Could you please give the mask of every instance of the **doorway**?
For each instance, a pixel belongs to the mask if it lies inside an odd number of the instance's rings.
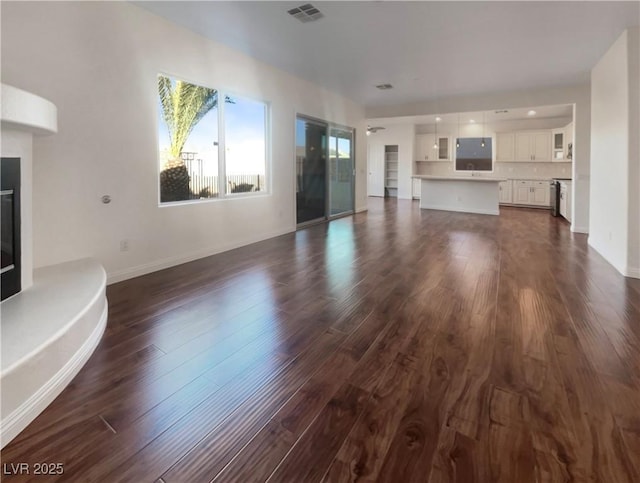
[[[354,209],[354,188],[355,184],[354,159],[354,129],[331,124],[327,122],[299,115],[296,120],[296,218],[299,226],[353,213]]]

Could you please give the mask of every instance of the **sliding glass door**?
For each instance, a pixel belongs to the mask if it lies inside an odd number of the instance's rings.
[[[353,130],[331,127],[329,147],[330,155],[329,198],[329,217],[334,216],[347,214],[353,212],[354,200],[354,173],[353,150]]]
[[[324,220],[353,212],[354,200],[354,166],[353,129],[330,125],[324,121],[298,116],[296,122],[296,199],[297,225]]]
[[[327,125],[310,119],[298,117],[296,124],[296,192],[297,224],[301,224],[324,219],[326,215],[326,206],[327,202],[326,191],[326,177],[327,165],[326,161],[327,141]]]

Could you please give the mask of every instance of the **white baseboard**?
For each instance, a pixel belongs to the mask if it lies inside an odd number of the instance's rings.
[[[588,227],[586,227],[576,226],[572,224],[570,229],[571,231],[572,232],[584,234],[589,234]]]
[[[166,258],[124,269],[107,273],[107,285],[112,284],[178,265],[221,253],[227,251],[293,232],[295,231],[295,227],[282,230],[261,234],[261,235],[246,239],[241,242],[224,244],[215,248],[210,248],[173,257]]]
[[[628,267],[627,267],[625,276],[628,277],[633,278],[640,279],[640,268]]]
[[[605,256],[602,249],[598,247],[597,243],[590,236],[588,240],[588,245],[592,248],[608,263],[614,268],[621,274],[626,277],[633,278],[640,278],[640,268],[636,267],[626,266],[612,262],[609,258]]]
[[[97,325],[84,343],[61,369],[35,393],[5,418],[2,422],[0,447],[3,447],[13,439],[47,407],[62,391],[71,381],[84,365],[96,348],[106,327],[108,315],[108,305],[105,298],[104,307]]]

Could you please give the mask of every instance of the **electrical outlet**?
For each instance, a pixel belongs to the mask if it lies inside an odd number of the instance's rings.
[[[129,251],[129,241],[128,239],[124,239],[120,241],[120,250],[121,252],[125,252]]]

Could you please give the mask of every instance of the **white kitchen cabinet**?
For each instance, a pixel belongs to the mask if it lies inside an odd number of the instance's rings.
[[[567,182],[567,189],[566,194],[567,192],[566,205],[567,209],[566,214],[566,219],[570,222],[572,222],[572,185],[570,181],[568,184]]]
[[[552,162],[561,162],[565,161],[565,153],[566,144],[565,140],[566,136],[565,129],[564,128],[560,129],[556,129],[552,130]]]
[[[550,207],[550,186],[548,181],[533,181],[532,184],[531,198],[529,204],[536,206],[541,206]]]
[[[513,203],[512,192],[512,188],[513,184],[512,180],[507,180],[499,183],[499,203],[504,204],[504,203],[509,204]]]
[[[530,194],[531,194],[532,182],[525,180],[513,180],[513,204],[523,204],[525,205],[529,204]]]
[[[513,203],[518,204],[532,206],[541,206],[548,207],[550,204],[550,190],[548,181],[520,180],[513,180]]]
[[[534,161],[545,162],[551,161],[551,134],[548,132],[533,133],[533,153]]]
[[[451,146],[451,138],[446,134],[438,134],[437,140],[438,138],[437,148],[433,147],[436,143],[436,138],[435,134],[416,134],[415,151],[415,161],[447,161],[451,160],[451,155],[452,151]]]
[[[515,133],[511,132],[504,133],[496,133],[496,162],[509,162],[515,160]]]
[[[571,183],[563,181],[564,182],[560,182],[560,208],[559,206],[560,215],[569,221],[571,221],[571,209],[572,211],[571,202]]]
[[[416,136],[415,161],[436,161],[436,152],[433,148],[435,138],[433,134],[420,134]]]
[[[551,154],[552,138],[551,131],[539,131],[533,132],[525,131],[515,132],[515,161],[528,162],[547,162],[551,161]]]
[[[451,158],[452,149],[451,146],[451,138],[447,135],[438,135],[437,140],[438,140],[437,144],[438,148],[436,153],[438,161],[449,161]]]
[[[574,126],[572,121],[568,125],[561,129],[556,129],[552,131],[553,153],[552,158],[552,162],[572,162],[573,144],[573,132]]]
[[[416,178],[412,179],[412,198],[415,199],[420,199],[421,187],[421,180],[419,179],[414,179]]]

